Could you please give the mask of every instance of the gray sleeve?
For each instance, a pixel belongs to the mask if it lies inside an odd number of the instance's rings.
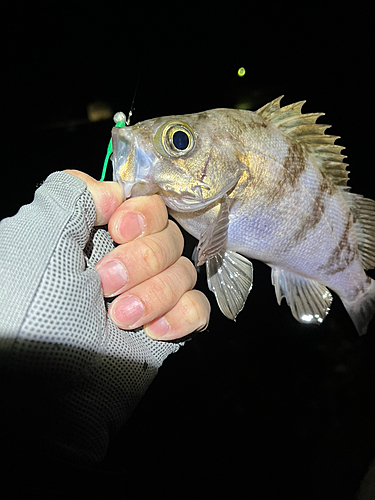
[[[99,460],[104,456],[108,444],[109,434],[123,424],[152,381],[165,358],[180,348],[178,344],[153,341],[146,336],[142,329],[130,332],[118,329],[109,318],[98,275],[94,268],[96,262],[115,246],[105,228],[94,228],[95,208],[90,194],[82,181],[66,173],[58,172],[50,175],[36,192],[33,203],[22,207],[15,216],[0,221],[0,361],[10,375],[19,379],[20,375],[38,381],[37,388],[48,384],[50,401],[46,408],[53,408],[54,422],[46,428],[44,438],[68,453],[92,460]]]

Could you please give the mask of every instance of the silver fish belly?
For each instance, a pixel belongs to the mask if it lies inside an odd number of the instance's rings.
[[[284,296],[294,316],[300,322],[320,324],[328,313],[332,300],[329,288],[339,295],[360,334],[364,334],[375,310],[375,282],[363,271],[375,266],[375,202],[349,192],[347,185],[348,173],[341,154],[343,147],[335,144],[337,137],[326,135],[327,125],[315,124],[321,113],[301,114],[303,102],[281,107],[279,97],[256,112],[220,109],[189,115],[156,118],[133,126],[113,129],[113,157],[114,179],[121,183],[125,197],[157,193],[162,196],[172,216],[191,234],[199,240],[195,257],[198,265],[206,264],[209,288],[214,292],[220,308],[227,317],[234,319],[242,309],[252,287],[253,275],[250,258],[261,260],[272,268],[271,275],[279,304]]]

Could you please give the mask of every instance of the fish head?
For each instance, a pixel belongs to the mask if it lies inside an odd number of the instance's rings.
[[[114,173],[114,179],[122,185],[125,197],[147,195],[157,193],[161,195],[167,206],[177,211],[194,211],[202,209],[220,198],[235,186],[245,167],[241,160],[241,148],[226,126],[225,112],[230,110],[212,110],[196,114],[162,117],[145,121],[129,127],[114,127],[112,132],[113,150],[112,158]]]

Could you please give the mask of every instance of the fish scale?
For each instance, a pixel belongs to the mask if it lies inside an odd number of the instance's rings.
[[[252,259],[258,259],[269,265],[278,303],[285,297],[295,319],[305,323],[321,323],[329,311],[333,297],[327,288],[337,292],[360,334],[364,334],[375,310],[375,283],[363,270],[375,266],[375,202],[351,193],[347,187],[348,175],[341,146],[334,143],[340,137],[324,134],[329,126],[315,122],[323,113],[301,113],[304,101],[280,107],[281,96],[256,111],[216,109],[193,114],[154,118],[130,127],[115,127],[112,134],[114,179],[122,185],[125,197],[158,193],[163,199],[171,215],[191,234],[199,240],[195,257],[197,265],[206,264],[208,283],[215,295],[220,308],[227,317],[234,319],[243,308],[253,284]]]

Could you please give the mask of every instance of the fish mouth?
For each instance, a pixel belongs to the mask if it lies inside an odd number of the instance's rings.
[[[137,138],[130,129],[125,128],[114,128],[112,133],[113,149],[112,159],[113,169],[113,179],[118,182],[122,187],[125,199],[134,196],[148,195],[156,192],[155,186],[151,178],[156,158],[154,154],[144,151],[138,144]]]

